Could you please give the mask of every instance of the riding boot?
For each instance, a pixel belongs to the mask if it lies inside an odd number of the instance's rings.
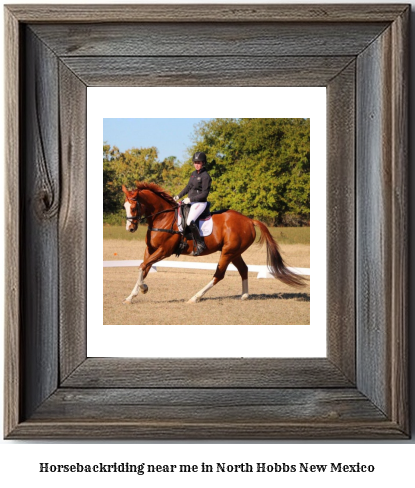
[[[194,241],[196,244],[195,248],[192,254],[192,255],[197,256],[198,256],[206,249],[206,245],[203,238],[200,234],[198,226],[196,225],[194,221],[192,221],[189,226],[190,231],[191,230]]]

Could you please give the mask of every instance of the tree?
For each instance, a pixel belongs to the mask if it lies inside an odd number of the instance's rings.
[[[122,208],[123,198],[121,190],[122,183],[131,188],[138,181],[155,182],[173,195],[179,193],[186,183],[194,169],[191,158],[192,154],[197,151],[205,151],[208,161],[208,169],[213,181],[211,193],[209,197],[213,209],[226,209],[231,208],[251,217],[265,221],[268,225],[308,225],[310,216],[310,119],[295,119],[291,118],[279,119],[262,118],[222,119],[217,118],[198,124],[195,128],[192,145],[188,149],[188,158],[183,165],[179,164],[175,156],[170,156],[159,162],[157,147],[133,148],[121,153],[118,148],[103,144],[104,194],[104,213],[115,213]]]
[[[122,209],[124,198],[121,188],[124,183],[128,187],[133,187],[136,181],[154,182],[173,194],[177,194],[183,185],[182,170],[175,156],[171,156],[160,162],[158,159],[158,151],[156,147],[144,148],[131,148],[122,153],[116,146],[112,147],[104,142],[103,149],[103,207],[104,215],[119,213]]]
[[[158,160],[158,153],[157,148],[153,147],[148,148],[133,148],[129,149],[120,155],[115,166],[119,183],[127,185],[132,185],[136,181],[140,181],[157,182],[159,179],[159,174],[160,170]]]
[[[214,208],[232,208],[251,217],[264,220],[271,225],[293,223],[303,225],[309,221],[310,167],[309,163],[310,157],[309,143],[310,137],[309,119],[247,119],[216,119],[202,123],[195,128],[194,142],[188,153],[204,151],[208,158],[208,168],[213,180],[213,185],[210,199]]]
[[[108,145],[104,143],[103,148],[103,214],[116,212],[120,207],[120,198],[116,182],[116,172],[114,167],[114,163],[119,157],[120,153],[117,147],[112,148]]]

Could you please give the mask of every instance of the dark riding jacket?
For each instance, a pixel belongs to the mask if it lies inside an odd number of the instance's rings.
[[[191,202],[206,202],[211,186],[211,178],[204,167],[202,167],[199,173],[195,170],[191,175],[188,183],[186,187],[178,194],[179,198],[180,198],[187,194]]]

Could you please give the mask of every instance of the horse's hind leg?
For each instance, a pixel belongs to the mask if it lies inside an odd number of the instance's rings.
[[[225,274],[227,268],[231,261],[232,257],[231,255],[228,255],[222,251],[222,253],[213,279],[202,289],[193,296],[187,303],[195,303],[199,302],[203,295],[208,291],[215,285],[222,280]]]
[[[215,279],[212,279],[205,287],[198,292],[190,299],[189,299],[187,303],[196,303],[200,301],[201,297],[215,285]]]
[[[243,259],[242,256],[239,256],[233,259],[232,258],[232,263],[237,269],[241,277],[242,281],[242,295],[240,299],[245,300],[249,298],[248,283],[248,268]]]

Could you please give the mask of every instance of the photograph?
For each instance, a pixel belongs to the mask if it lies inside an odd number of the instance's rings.
[[[104,324],[127,324],[134,320],[133,306],[140,306],[140,324],[186,324],[190,317],[193,324],[310,324],[310,119],[216,118],[212,119],[104,119],[103,172]],[[124,289],[125,298],[122,302],[116,291]],[[193,307],[183,307],[183,303],[199,305]],[[131,291],[126,288],[130,279]]]

